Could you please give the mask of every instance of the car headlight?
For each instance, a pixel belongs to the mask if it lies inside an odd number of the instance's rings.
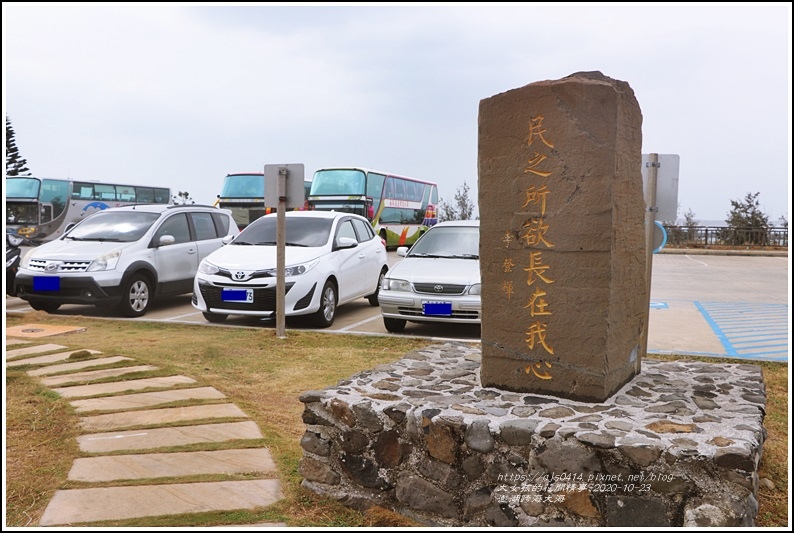
[[[481,284],[478,283],[471,286],[468,292],[471,295],[481,295]]]
[[[213,275],[219,272],[220,269],[215,265],[209,262],[205,259],[206,260],[202,260],[198,268],[198,272],[208,275]]]
[[[410,292],[412,291],[411,287],[410,282],[404,280],[396,279],[384,278],[381,288],[382,290],[403,291]]]
[[[30,259],[31,259],[35,251],[36,251],[34,247],[25,251],[20,260],[20,267],[23,268],[27,269],[29,266]]]
[[[88,272],[109,270],[113,270],[117,264],[122,251],[117,249],[103,254],[93,261],[87,270]]]
[[[309,271],[313,268],[319,263],[320,259],[317,258],[310,261],[296,265],[286,266],[285,269],[285,277],[291,277],[300,275],[304,274]],[[277,269],[270,269],[265,272],[271,276],[276,277],[277,273]]]

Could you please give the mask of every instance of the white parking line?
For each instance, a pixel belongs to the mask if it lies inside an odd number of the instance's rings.
[[[689,255],[685,255],[686,258],[698,263],[702,264],[700,265],[707,266],[708,268],[708,264],[701,261],[695,259]]]
[[[201,314],[201,312],[199,311],[181,315],[173,317],[170,317],[164,320],[168,321],[173,321],[178,320],[189,317],[195,316]]]
[[[335,331],[348,331],[355,328],[381,318],[380,314],[369,318],[337,330]]]

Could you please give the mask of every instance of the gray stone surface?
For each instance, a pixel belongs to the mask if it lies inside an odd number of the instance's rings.
[[[68,473],[68,479],[74,481],[99,482],[208,474],[237,474],[242,473],[271,474],[275,472],[275,464],[269,452],[262,448],[241,449],[124,455],[115,455],[100,457],[77,458]]]
[[[221,392],[211,387],[196,387],[194,388],[186,388],[120,395],[71,401],[70,403],[78,413],[97,411],[105,411],[151,407],[161,404],[189,400],[209,400],[226,398]]]
[[[100,354],[101,352],[94,350],[71,350],[73,351],[62,352],[54,354],[22,359],[16,359],[6,363],[6,367],[14,367],[26,365],[37,365],[50,364],[56,362],[67,360],[74,353],[86,351],[92,354]]]
[[[166,388],[180,385],[196,383],[195,379],[184,376],[169,376],[167,377],[160,377],[131,380],[107,383],[101,383],[90,385],[82,385],[67,387],[58,387],[51,389],[65,398],[86,397],[108,394],[121,393],[136,390],[154,388]]]
[[[92,359],[76,362],[53,365],[33,370],[26,372],[31,376],[44,376],[63,373],[70,372],[87,368],[109,365],[125,361],[131,361],[131,358],[122,356],[111,357]]]
[[[77,437],[78,446],[82,452],[93,453],[103,453],[149,449],[207,443],[216,443],[234,440],[260,439],[264,437],[255,422],[250,421],[206,424],[136,430],[84,434]]]
[[[761,368],[756,365],[643,360],[641,373],[602,403],[583,402],[534,393],[520,393],[479,385],[478,368],[470,368],[470,379],[447,381],[445,371],[478,359],[479,346],[449,342],[415,350],[393,364],[358,373],[328,389],[303,393],[305,434],[302,444],[304,456],[300,470],[305,488],[357,507],[369,502],[392,509],[432,526],[610,526],[627,524],[678,527],[686,525],[732,526],[752,524],[757,512],[758,467],[764,440],[765,387]],[[425,384],[449,384],[443,392],[425,388],[423,395],[415,394],[414,376],[421,368]],[[694,401],[706,392],[715,401],[704,410]],[[503,406],[513,404],[534,408],[518,415]],[[352,415],[347,405],[368,406],[371,412]],[[380,384],[387,380],[394,386],[386,399]]]
[[[126,486],[61,490],[56,492],[39,522],[40,526],[60,526],[107,520],[119,520],[143,517],[247,509],[269,506],[283,497],[278,480],[270,479],[158,485]]]
[[[8,361],[20,357],[35,354],[40,354],[56,350],[68,348],[66,346],[54,344],[44,344],[40,345],[32,346],[29,347],[12,349],[5,352],[5,359]]]
[[[42,384],[51,387],[73,383],[79,383],[87,381],[93,381],[107,378],[124,376],[125,374],[129,374],[157,370],[157,367],[152,365],[137,365],[135,366],[80,372],[64,375],[46,377],[41,379]]]
[[[133,411],[83,417],[80,421],[80,428],[84,431],[105,431],[137,426],[154,425],[162,425],[216,418],[242,418],[247,416],[240,408],[232,404],[216,404],[212,405],[205,405]]]

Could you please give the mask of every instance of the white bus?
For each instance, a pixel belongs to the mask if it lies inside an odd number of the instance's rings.
[[[60,236],[69,227],[94,212],[112,207],[146,203],[167,204],[171,202],[171,192],[170,188],[130,185],[91,181],[14,176],[5,178],[6,231],[19,234],[36,244],[52,240]]]
[[[439,200],[437,184],[428,181],[360,167],[319,168],[314,174],[308,198],[308,209],[345,211],[365,216],[389,248],[413,244],[419,236],[437,222],[436,206]]]

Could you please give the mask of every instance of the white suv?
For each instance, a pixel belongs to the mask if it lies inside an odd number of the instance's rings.
[[[15,280],[15,294],[28,302],[34,309],[54,312],[63,304],[92,304],[100,306],[117,306],[122,314],[129,317],[138,317],[146,313],[155,297],[191,293],[199,263],[209,254],[222,246],[224,237],[237,235],[239,231],[229,211],[208,206],[186,205],[152,205],[148,204],[105,209],[83,220],[58,239],[30,249],[23,258]]]

